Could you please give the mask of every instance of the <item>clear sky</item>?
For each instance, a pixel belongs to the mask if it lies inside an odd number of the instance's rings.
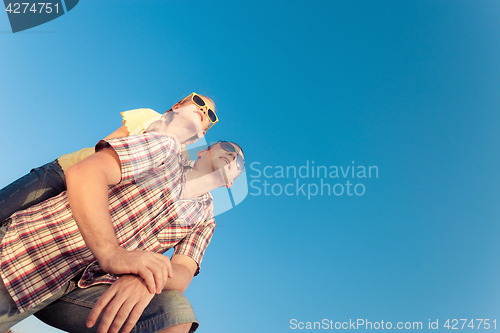
[[[144,106],[162,112],[193,90],[214,98],[220,122],[207,133],[207,141],[230,140],[240,143],[245,152],[248,195],[238,206],[216,217],[218,226],[199,273],[186,292],[201,323],[199,332],[242,333],[299,331],[299,322],[347,322],[361,319],[376,322],[422,322],[424,331],[435,320],[443,332],[446,319],[487,319],[500,325],[499,255],[500,141],[500,2],[495,0],[415,1],[197,1],[109,1],[85,0],[65,15],[38,27],[12,35],[6,14],[0,14],[0,113],[2,117],[0,187],[58,156],[92,145],[121,125],[119,112]],[[37,331],[34,321],[23,325],[23,331]]]

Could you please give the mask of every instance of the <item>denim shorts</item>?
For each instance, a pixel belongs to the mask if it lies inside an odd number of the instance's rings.
[[[92,308],[101,295],[109,288],[109,285],[98,285],[84,289],[78,288],[37,312],[35,316],[46,324],[71,333],[96,332],[99,325],[100,318],[94,326],[90,329],[86,327],[86,320]],[[159,331],[179,324],[192,323],[190,333],[195,331],[199,325],[191,305],[185,296],[181,293],[175,290],[165,290],[160,295],[155,295],[136,324],[132,332],[137,333],[150,333]]]

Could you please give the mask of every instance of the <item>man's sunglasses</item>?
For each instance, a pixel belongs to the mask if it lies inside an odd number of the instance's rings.
[[[240,152],[236,150],[234,145],[226,141],[220,141],[210,146],[209,149],[216,144],[219,143],[221,148],[227,152],[236,153],[236,165],[241,174],[245,169],[245,163],[243,157],[238,153]]]
[[[210,109],[201,96],[193,92],[193,93],[188,96],[182,100],[179,104],[183,104],[182,103],[189,98],[190,98],[193,103],[199,107],[206,107],[207,111],[206,113],[211,123],[207,128],[206,131],[219,121],[218,117],[212,109]]]

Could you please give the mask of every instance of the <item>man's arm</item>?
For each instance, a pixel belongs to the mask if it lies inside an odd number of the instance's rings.
[[[88,316],[86,325],[90,328],[94,325],[103,309],[106,308],[98,329],[98,333],[108,332],[108,328],[110,333],[118,332],[126,320],[127,321],[121,332],[127,333],[131,331],[147,306],[154,296],[154,294],[149,293],[143,280],[135,275],[123,275],[102,295],[96,303]],[[171,261],[174,273],[174,277],[168,280],[163,290],[174,289],[183,293],[190,283],[197,269],[197,263],[190,257],[183,255],[173,255]]]
[[[168,277],[172,277],[172,271],[170,263],[165,261],[162,255],[147,251],[129,251],[119,246],[114,230],[108,206],[108,186],[118,184],[121,179],[121,171],[119,158],[113,148],[107,148],[93,155],[69,168],[66,173],[67,190],[68,198],[73,215],[86,244],[92,252],[101,266],[106,272],[114,274],[136,274],[141,276],[152,293],[156,292],[160,293]]]
[[[182,293],[186,290],[190,283],[198,268],[198,264],[191,257],[184,255],[178,254],[174,254],[171,259],[172,268],[175,270],[174,278],[168,279],[165,285],[164,290],[169,290],[174,289],[179,291]]]

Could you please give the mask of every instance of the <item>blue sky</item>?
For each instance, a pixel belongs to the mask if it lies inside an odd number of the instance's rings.
[[[0,14],[0,111],[3,118],[0,151],[3,158],[0,186],[4,186],[35,167],[80,148],[90,146],[120,126],[119,112],[144,106],[162,112],[193,90],[214,98],[220,122],[206,135],[207,141],[232,140],[241,144],[245,151],[249,194],[241,204],[217,217],[218,227],[205,256],[201,271],[186,292],[201,322],[199,332],[290,332],[292,318],[298,322],[366,320],[374,322],[422,322],[425,330],[429,321],[439,320],[440,331],[447,319],[499,319],[499,209],[500,41],[499,1],[257,1],[236,3],[227,1],[84,1],[56,20],[23,32],[12,34],[6,14]],[[364,178],[277,178],[278,166],[299,168],[313,161],[316,167],[378,166],[378,177]],[[297,182],[313,189],[320,184],[363,184],[364,195],[319,195],[308,198],[297,191]],[[295,195],[264,195],[264,180],[278,192],[287,188]],[[269,178],[259,175],[267,165]]]

